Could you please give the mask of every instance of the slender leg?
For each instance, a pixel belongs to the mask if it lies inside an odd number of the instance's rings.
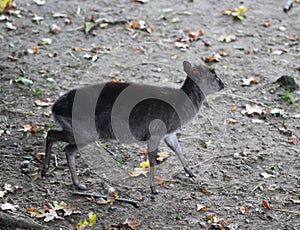
[[[51,151],[53,143],[58,141],[71,142],[70,135],[68,135],[65,131],[49,130],[47,134],[46,143],[46,149],[45,158],[43,164],[43,168],[41,173],[42,177],[45,177],[48,170],[51,156]]]
[[[157,149],[155,150],[154,150],[150,152],[148,152],[148,155],[150,164],[150,168],[149,183],[151,191],[151,193],[156,195],[157,193],[158,195],[158,191],[155,186],[154,179],[154,170],[156,163],[158,149]]]
[[[175,152],[179,159],[185,171],[188,173],[189,177],[193,177],[192,178],[196,177],[196,176],[191,170],[185,158],[182,153],[181,148],[179,144],[175,133],[173,133],[169,135],[165,138],[165,143],[167,144],[169,148]]]
[[[74,144],[68,144],[64,149],[64,151],[66,155],[67,160],[71,175],[74,185],[76,185],[79,189],[86,190],[87,190],[87,187],[83,184],[80,183],[76,174],[75,159],[75,155],[78,150],[78,147]]]

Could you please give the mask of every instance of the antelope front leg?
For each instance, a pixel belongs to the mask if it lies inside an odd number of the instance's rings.
[[[196,176],[191,170],[185,158],[182,153],[181,148],[179,144],[175,133],[168,135],[165,139],[165,143],[167,144],[169,148],[175,152],[179,159],[185,171],[188,173],[189,177],[193,178],[197,177]]]

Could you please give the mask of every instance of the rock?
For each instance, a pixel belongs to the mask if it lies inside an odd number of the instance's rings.
[[[294,77],[293,79],[293,77],[284,75],[285,76],[282,76],[276,80],[276,81],[280,86],[285,88],[285,89],[290,91],[290,92],[294,91],[300,87],[296,84]]]

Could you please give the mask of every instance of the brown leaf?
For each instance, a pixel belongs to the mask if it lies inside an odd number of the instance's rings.
[[[141,223],[139,221],[132,218],[128,218],[121,224],[125,227],[130,227],[131,229],[135,229],[137,227],[141,225]]]
[[[155,180],[161,185],[164,185],[165,181],[161,178],[157,176],[155,176]]]
[[[240,206],[242,207],[239,208],[242,214],[244,215],[248,215],[249,211],[247,207]]]
[[[54,102],[52,99],[48,98],[44,99],[39,99],[35,101],[35,105],[43,107],[47,107],[52,105]]]
[[[189,32],[188,35],[190,41],[194,41],[199,40],[201,36],[205,35],[204,34],[203,30],[199,29],[198,31],[194,32]]]
[[[216,53],[213,53],[211,56],[204,59],[205,62],[219,62],[223,59],[221,55]]]
[[[288,137],[288,141],[287,139],[288,142],[294,144],[295,146],[298,142],[298,138],[294,135],[290,136],[292,137]]]
[[[202,193],[206,193],[211,194],[212,192],[207,189],[206,186],[202,185],[204,186],[201,186],[201,189]]]
[[[300,200],[298,196],[294,196],[289,199],[295,204],[300,204]]]
[[[248,86],[252,83],[257,83],[257,79],[254,77],[250,77],[252,78],[242,79],[242,86]]]
[[[203,205],[197,204],[196,210],[198,211],[196,212],[202,211],[206,211],[206,207]]]
[[[268,209],[271,209],[272,208],[272,204],[271,206],[267,201],[263,200],[262,201],[262,206]]]
[[[127,28],[129,28],[141,30],[147,31],[149,33],[153,33],[154,31],[154,29],[150,27],[150,26],[146,21],[140,20],[135,20],[131,21],[131,22],[127,24]]]
[[[238,121],[232,118],[230,118],[229,120],[228,118],[228,123],[230,124],[234,124]]]
[[[157,163],[161,163],[168,159],[168,158],[170,154],[167,152],[161,152],[157,153],[157,160],[156,158]]]
[[[61,32],[61,28],[57,25],[56,24],[52,24],[50,27],[50,32],[53,34],[57,34]]]

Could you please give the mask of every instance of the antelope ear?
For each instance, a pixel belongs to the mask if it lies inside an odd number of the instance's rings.
[[[187,62],[189,61],[184,61],[183,64],[184,71],[189,75],[192,71],[192,67],[191,63]]]

